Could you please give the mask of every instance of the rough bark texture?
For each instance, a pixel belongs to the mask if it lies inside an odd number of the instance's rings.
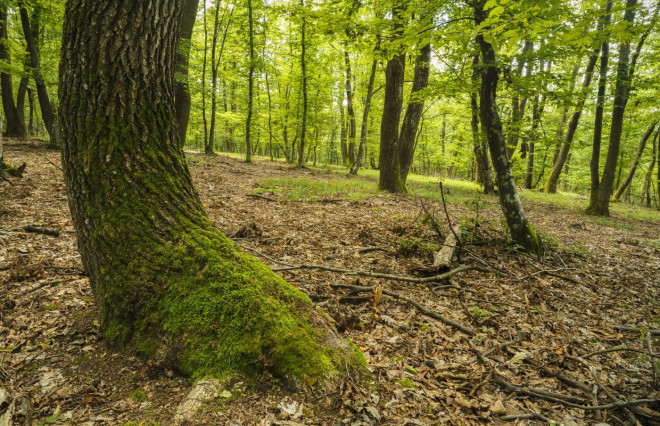
[[[9,137],[18,138],[25,138],[27,134],[24,121],[21,121],[13,96],[13,90],[12,77],[10,73],[4,72],[0,74],[0,85],[4,115],[6,123],[5,130],[5,135]],[[0,59],[10,64],[10,54],[7,45],[7,12],[6,7],[0,9]]]
[[[479,60],[479,55],[475,54],[473,58],[473,67],[472,78],[473,90],[470,95],[471,109],[471,124],[473,139],[473,148],[478,170],[478,179],[483,187],[484,194],[489,194],[494,190],[487,144],[479,128],[480,121],[479,116],[478,91],[480,84],[480,77],[478,68]]]
[[[598,50],[591,55],[585,69],[581,91],[579,92],[575,110],[571,117],[560,149],[550,176],[544,188],[544,192],[551,193],[556,193],[561,172],[568,158],[570,148],[577,129],[584,105],[586,99],[587,91],[591,83],[593,73],[598,57]]]
[[[50,138],[50,145],[59,146],[57,126],[57,119],[55,115],[41,71],[39,54],[36,42],[33,37],[33,34],[27,10],[22,5],[22,1],[19,0],[21,21],[28,52],[29,52],[30,64],[32,71],[42,115],[43,121]]]
[[[364,157],[366,157],[366,145],[369,115],[370,111],[376,72],[378,61],[374,60],[372,64],[365,102],[361,127],[360,142],[357,157],[350,170],[350,174],[356,175],[362,164]],[[334,139],[334,132],[333,137]]]
[[[634,158],[631,164],[629,171],[624,180],[618,188],[614,195],[614,200],[618,201],[623,193],[628,187],[631,183],[635,173],[640,161],[647,142],[650,137],[655,129],[657,122],[653,122],[649,127],[642,137],[638,146],[638,148]]]
[[[167,363],[194,377],[257,373],[266,369],[281,377],[296,379],[333,375],[346,362],[353,365],[359,361],[359,351],[351,350],[327,325],[308,298],[226,238],[206,216],[193,184],[178,138],[174,102],[174,71],[182,3],[177,0],[68,0],[65,13],[59,85],[63,167],[79,251],[96,300],[102,333],[109,345],[126,345],[147,357]]]
[[[630,46],[630,42],[622,42],[619,46],[619,50],[616,81],[614,96],[608,151],[601,181],[598,187],[597,195],[595,204],[588,208],[588,213],[598,215],[608,216],[610,197],[612,194],[623,126],[623,119],[629,93],[629,82],[631,77],[629,72]],[[631,27],[634,22],[637,0],[627,0],[624,15],[624,19]]]
[[[488,141],[492,160],[496,173],[496,178],[500,203],[513,241],[527,250],[536,253],[544,251],[540,242],[526,217],[516,187],[506,146],[500,117],[497,108],[496,98],[499,75],[497,56],[493,46],[484,39],[483,34],[479,34],[477,38],[481,51],[483,63],[480,93],[480,112],[482,127]],[[477,25],[483,22],[487,16],[484,10],[485,0],[479,0],[474,3],[475,20]]]
[[[176,59],[175,105],[179,139],[181,146],[185,145],[187,131],[189,120],[191,104],[191,98],[189,88],[189,69],[190,43],[198,8],[199,0],[185,0],[182,20],[180,29],[179,48]]]
[[[404,186],[413,161],[415,147],[415,143],[419,124],[423,112],[424,100],[419,98],[419,93],[428,86],[429,74],[429,67],[431,52],[431,45],[430,42],[422,47],[416,59],[413,81],[410,97],[400,132],[398,144],[401,182]]]
[[[396,53],[388,62],[386,68],[386,80],[380,136],[379,177],[379,189],[395,193],[405,192],[405,186],[401,179],[398,147],[399,127],[403,98],[403,91],[405,72],[405,53]],[[393,17],[395,33],[399,34],[403,28],[400,15],[400,8],[395,6],[393,10]]]

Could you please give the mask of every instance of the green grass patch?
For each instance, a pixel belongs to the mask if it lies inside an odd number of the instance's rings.
[[[141,390],[133,390],[129,395],[129,396],[133,401],[138,402],[143,402],[148,400],[147,396],[145,392]]]
[[[585,219],[588,222],[596,224],[602,226],[633,231],[639,231],[639,228],[625,223],[612,220],[606,217],[592,216]]]
[[[289,177],[285,178],[268,178],[260,182],[260,186],[255,193],[275,192],[280,194],[292,201],[304,201],[309,202],[327,199],[342,199],[358,201],[366,197],[377,195],[377,189],[374,183],[363,179],[356,179],[336,178],[322,179],[299,177]]]

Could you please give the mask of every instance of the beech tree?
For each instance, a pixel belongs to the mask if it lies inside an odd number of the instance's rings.
[[[365,362],[358,352],[341,339],[314,308],[308,298],[224,236],[207,217],[195,189],[178,139],[174,100],[174,72],[183,2],[176,0],[68,0],[65,13],[59,78],[60,124],[63,167],[79,251],[93,291],[105,340],[111,345],[132,347],[144,356],[175,367],[194,377],[251,374],[267,369],[277,376],[312,383],[320,377],[335,378],[347,367]]]

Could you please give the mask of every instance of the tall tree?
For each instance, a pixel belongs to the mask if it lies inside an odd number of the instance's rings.
[[[355,163],[356,127],[356,121],[353,102],[354,94],[352,80],[353,79],[350,58],[348,51],[344,50],[345,70],[346,77],[345,82],[346,97],[347,103],[346,102],[347,120],[347,139],[348,137],[347,150],[348,162],[351,167]]]
[[[624,191],[628,188],[632,181],[635,174],[637,168],[639,164],[647,142],[650,137],[653,133],[658,122],[653,122],[648,128],[640,140],[637,151],[630,166],[629,171],[624,180],[620,185],[616,191],[614,195],[614,200],[618,202],[620,198]]]
[[[245,161],[249,163],[252,159],[251,129],[253,108],[253,101],[254,81],[253,83],[255,65],[254,52],[254,41],[253,18],[252,0],[247,0],[248,6],[249,39],[249,59],[248,90],[248,111],[246,121],[246,156]]]
[[[0,73],[0,85],[2,101],[6,124],[5,129],[5,135],[9,137],[22,138],[26,138],[27,134],[24,121],[20,120],[20,115],[14,100],[12,77],[10,73],[4,71]],[[7,18],[7,5],[0,7],[0,60],[10,64],[11,58],[8,43]]]
[[[481,122],[488,141],[491,156],[496,173],[496,178],[500,203],[509,229],[509,233],[513,241],[531,252],[542,252],[543,248],[538,237],[528,222],[517,191],[504,138],[501,120],[497,108],[497,85],[499,78],[498,58],[492,44],[485,40],[484,31],[490,30],[487,24],[477,35],[477,40],[480,47],[483,64],[481,77],[480,100],[480,110]],[[484,10],[485,0],[475,0],[473,4],[475,22],[479,28],[488,18],[488,13]]]
[[[68,0],[64,20],[59,87],[63,169],[81,258],[98,306],[101,330],[108,344],[133,347],[144,356],[175,367],[196,378],[207,376],[225,377],[234,374],[252,374],[268,370],[277,376],[299,382],[304,378],[339,378],[347,365],[354,366],[361,358],[331,329],[306,296],[241,249],[220,232],[207,217],[195,189],[178,140],[174,100],[174,76],[182,1],[175,0]],[[112,46],[114,55],[107,54],[108,46]]]
[[[368,126],[368,122],[374,90],[374,85],[378,61],[376,58],[372,63],[372,64],[365,102],[363,113],[361,128],[360,141],[358,152],[358,154],[350,170],[350,174],[356,175],[362,163],[364,155],[366,157],[366,145]]]
[[[490,162],[488,154],[488,148],[487,143],[480,130],[479,126],[480,122],[479,115],[479,96],[478,92],[480,84],[480,74],[478,69],[479,61],[479,54],[473,54],[472,71],[471,81],[473,86],[470,92],[471,120],[471,126],[473,141],[473,149],[478,171],[478,179],[483,187],[484,194],[488,194],[494,191],[493,185]],[[444,120],[443,122],[443,132],[444,130]]]
[[[303,112],[300,137],[301,137],[298,161],[298,167],[302,167],[304,163],[304,153],[307,125],[308,101],[307,85],[306,58],[306,40],[305,36],[306,24],[306,14],[304,0],[300,0],[301,11],[302,15],[301,30],[301,59],[300,61],[301,67],[302,87],[301,87],[303,98]]]
[[[191,98],[189,86],[189,64],[191,39],[198,9],[199,0],[185,0],[183,16],[180,29],[179,42],[179,50],[177,54],[176,63],[175,102],[176,114],[178,125],[179,142],[183,146],[185,145],[191,106]]]

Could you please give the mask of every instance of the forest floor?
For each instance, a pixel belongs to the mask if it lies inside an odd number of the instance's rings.
[[[446,183],[448,216],[464,228],[465,248],[451,266],[478,264],[483,270],[465,270],[441,282],[419,283],[311,269],[283,270],[282,275],[332,317],[339,332],[360,346],[373,373],[370,384],[365,378],[349,377],[337,390],[321,397],[289,389],[268,377],[236,381],[204,403],[190,424],[370,425],[495,424],[548,424],[548,420],[569,425],[633,422],[660,424],[660,372],[654,372],[652,359],[659,360],[660,335],[650,332],[660,327],[660,213],[647,208],[643,220],[615,216],[601,220],[584,215],[575,204],[525,201],[525,209],[551,249],[543,258],[520,252],[505,239],[496,197],[474,194],[463,198]],[[185,378],[152,370],[143,360],[108,348],[100,336],[93,297],[77,252],[58,152],[45,151],[39,142],[6,141],[5,160],[13,164],[28,163],[24,178],[0,183],[0,371],[15,393],[23,393],[33,399],[34,424],[102,424],[141,425],[172,424],[175,412],[193,384]],[[360,196],[359,188],[375,188],[375,180],[257,160],[251,165],[234,158],[187,153],[194,179],[208,214],[221,230],[270,266],[310,264],[412,277],[429,276],[434,254],[450,231],[441,202],[412,195],[398,196],[371,191]],[[373,286],[369,292],[355,293],[336,285]],[[27,226],[59,231],[57,236],[24,231]],[[446,318],[469,329],[471,336],[438,318]],[[438,222],[441,236],[429,226],[430,215]],[[642,399],[656,399],[651,403],[622,403]],[[388,292],[405,297],[408,301],[391,297]]]

